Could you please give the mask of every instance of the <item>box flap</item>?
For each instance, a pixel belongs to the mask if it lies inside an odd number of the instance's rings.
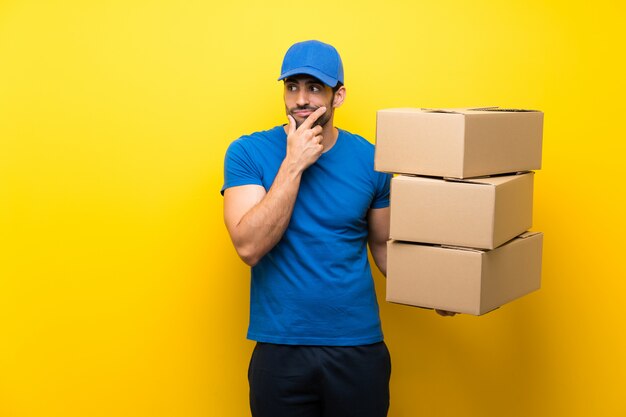
[[[525,239],[536,235],[541,233],[543,232],[539,232],[527,231],[516,237],[516,239]]]
[[[518,176],[531,174],[535,173],[531,171],[520,171],[520,172],[505,174],[489,176],[474,177],[470,178],[465,178],[443,177],[443,181],[474,184],[487,185],[497,186],[510,181],[514,179]]]
[[[424,111],[420,108],[400,107],[402,108],[393,108],[381,109],[377,110],[377,113],[396,113],[400,112],[409,113],[423,113]]]
[[[450,108],[421,108],[422,111],[430,113],[444,113],[459,114],[463,114],[468,112],[481,111],[493,110],[497,110],[499,108],[496,106],[488,106],[486,107],[472,107]]]
[[[452,108],[436,109],[422,108],[421,110],[427,113],[446,113],[457,114],[470,115],[479,114],[502,113],[541,113],[541,110],[526,109],[504,108],[500,108],[496,106],[491,107],[485,107],[463,108]]]
[[[536,236],[542,234],[542,232],[528,231],[525,232],[513,238],[501,245],[499,246],[503,246],[507,244],[513,243],[517,241],[528,239]]]
[[[494,111],[499,108],[496,106],[488,106],[484,107],[471,107],[449,108],[413,108],[409,107],[403,108],[395,108],[381,109],[376,112],[395,112],[418,113],[435,113],[458,114],[462,114],[470,112],[485,111]]]
[[[452,182],[469,184],[484,185],[488,185],[492,184],[487,180],[491,177],[485,176],[483,177],[463,178],[447,177],[443,177],[442,179],[447,182]]]
[[[525,109],[502,108],[484,108],[482,109],[474,109],[476,110],[480,110],[494,112],[540,112],[539,110]]]
[[[458,114],[462,114],[462,111],[455,110],[451,109],[432,109],[422,108],[421,110],[428,113],[439,113]]]
[[[472,252],[479,253],[483,253],[487,251],[475,248],[465,247],[453,245],[434,245],[432,246],[437,246],[442,248],[445,249],[459,250]]]
[[[391,238],[387,242],[388,245],[400,244],[404,245],[413,246],[428,247],[446,249],[467,251],[468,252],[483,253],[489,250],[453,245],[439,244],[423,242],[417,242]]]
[[[428,108],[424,107],[420,108],[413,108],[409,107],[403,108],[397,108],[381,109],[377,112],[406,112],[429,113],[438,113],[461,114],[481,112],[487,113],[492,112],[510,113],[531,112],[541,112],[541,110],[513,108],[501,108],[497,106],[485,106],[481,107],[471,107],[449,108]]]

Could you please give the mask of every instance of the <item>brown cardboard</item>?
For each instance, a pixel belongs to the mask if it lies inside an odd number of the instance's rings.
[[[543,233],[538,232],[528,232],[491,251],[484,251],[455,247],[436,246],[390,240],[388,244],[387,279],[387,301],[395,303],[445,310],[475,315],[482,315],[513,300],[540,288]]]
[[[452,109],[444,110],[405,108],[378,110],[377,117],[375,167],[378,171],[432,176],[462,178],[541,169],[541,154],[543,123],[543,113],[539,111],[490,108],[476,109]]]
[[[390,238],[397,240],[461,246],[484,249],[492,249],[506,242],[532,227],[533,191],[533,172],[522,174],[490,177],[468,180],[454,180],[409,176],[396,176],[391,181],[390,228]]]

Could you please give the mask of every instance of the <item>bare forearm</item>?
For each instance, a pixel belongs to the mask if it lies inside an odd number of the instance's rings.
[[[387,241],[389,238],[389,207],[384,207],[386,208],[371,209],[368,214],[368,223],[369,231],[368,242],[371,254],[378,268],[385,277],[386,275],[387,257]]]
[[[387,246],[386,242],[382,242],[375,243],[371,242],[369,243],[371,253],[376,265],[383,275],[386,276],[387,254]]]
[[[268,252],[275,246],[282,237],[289,223],[299,188],[302,171],[286,160],[282,164],[270,189],[263,199],[242,217],[235,230],[234,243],[241,258],[249,265],[253,266]]]
[[[239,255],[248,265],[253,266],[279,242],[289,224],[300,185],[302,173],[319,158],[324,148],[322,144],[322,126],[312,126],[318,118],[327,110],[323,105],[316,110],[298,127],[292,116],[288,115],[289,122],[285,129],[287,134],[286,155],[268,192],[256,185],[250,188],[232,187],[233,191],[226,190],[224,207],[225,221],[235,247]]]

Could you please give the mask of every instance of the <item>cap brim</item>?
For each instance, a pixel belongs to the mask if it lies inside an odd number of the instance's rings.
[[[337,84],[338,80],[334,78],[329,76],[318,70],[310,67],[299,67],[282,73],[278,80],[279,81],[291,76],[304,74],[306,75],[310,75],[318,79],[333,89]]]

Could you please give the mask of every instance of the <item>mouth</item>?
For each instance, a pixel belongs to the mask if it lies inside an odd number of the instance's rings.
[[[302,118],[306,118],[310,115],[316,110],[314,109],[298,109],[291,112],[293,116],[296,116]]]

